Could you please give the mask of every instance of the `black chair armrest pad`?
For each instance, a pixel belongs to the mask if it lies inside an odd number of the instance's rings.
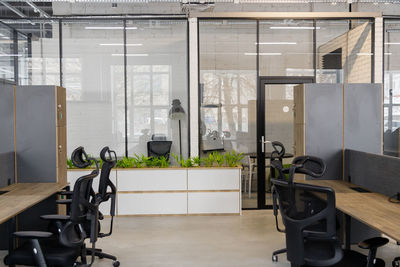
[[[360,248],[367,249],[374,249],[385,245],[390,241],[386,238],[380,237],[375,237],[373,238],[372,238],[362,241],[358,244]]]
[[[48,238],[52,236],[53,235],[51,232],[35,231],[21,231],[19,232],[14,232],[13,235],[14,237],[32,239],[37,239]]]
[[[51,220],[62,221],[66,221],[70,219],[70,216],[66,215],[63,215],[54,214],[50,215],[44,215],[40,216],[41,219],[46,220]]]
[[[72,199],[59,199],[61,200],[56,200],[56,203],[59,204],[71,204],[72,203]]]

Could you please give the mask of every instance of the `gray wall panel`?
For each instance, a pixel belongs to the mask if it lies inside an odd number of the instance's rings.
[[[18,182],[56,182],[56,134],[55,101],[55,93],[54,86],[18,86],[16,89],[16,126],[17,158],[17,168]]]
[[[305,101],[306,145],[305,149],[306,154],[320,157],[326,161],[327,165],[327,170],[322,179],[341,179],[342,177],[342,129],[342,110],[343,104],[342,84],[307,84],[305,87]]]
[[[371,153],[376,153],[380,154],[382,146],[381,142],[382,130],[381,126],[382,118],[381,110],[382,100],[382,89],[381,84],[344,84],[344,148],[358,150]]]
[[[10,183],[14,183],[14,85],[1,81],[0,82],[0,148],[0,187],[8,185],[10,179]]]

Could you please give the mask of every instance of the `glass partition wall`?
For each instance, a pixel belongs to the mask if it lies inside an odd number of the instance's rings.
[[[293,128],[293,99],[294,95],[293,78],[297,76],[301,80],[322,83],[367,83],[372,82],[373,47],[372,42],[372,22],[368,20],[350,20],[346,19],[328,20],[297,20],[291,19],[281,20],[219,19],[199,19],[200,102],[200,155],[204,156],[215,151],[227,152],[233,150],[244,153],[242,185],[242,208],[264,208],[271,204],[269,192],[269,168],[265,168],[269,163],[268,154],[273,148],[267,144],[265,155],[261,153],[260,137],[264,136],[264,141],[279,141],[284,144],[287,154],[284,163],[292,162],[290,155],[295,154],[295,148]],[[261,81],[272,81],[271,85],[265,84],[258,86]],[[265,163],[259,159],[261,155],[266,156]],[[260,113],[266,114],[260,122]]]
[[[383,137],[384,141],[384,147],[383,145],[384,154],[399,157],[400,153],[399,139],[400,133],[400,19],[397,20],[393,19],[385,19],[384,22],[384,98],[384,124],[383,129],[384,133]]]
[[[0,51],[4,56],[0,56],[0,77],[14,82],[14,50],[13,34],[18,32],[18,62],[19,84],[42,85],[61,85],[67,88],[67,134],[68,155],[78,146],[83,145],[90,154],[97,155],[103,146],[109,146],[117,152],[118,156],[132,156],[136,154],[147,154],[147,143],[155,134],[173,142],[171,152],[179,154],[181,148],[183,157],[188,157],[188,84],[187,19],[140,19],[136,20],[116,19],[70,19],[27,20],[19,19],[5,22],[8,26],[0,27]],[[169,114],[173,99],[179,99],[187,115],[181,121],[171,120]]]

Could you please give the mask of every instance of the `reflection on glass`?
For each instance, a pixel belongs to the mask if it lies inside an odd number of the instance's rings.
[[[11,29],[4,25],[0,25],[0,79],[8,80],[10,81],[14,81],[14,62],[13,41],[13,33]]]
[[[110,46],[102,44],[123,44],[123,29],[109,31],[108,27],[122,26],[122,22],[118,21],[97,22],[79,21],[63,21],[63,84],[67,89],[67,131],[68,155],[78,146],[84,145],[86,150],[96,156],[104,146],[108,146],[117,152],[118,156],[123,156],[125,152],[125,136],[124,94],[123,57],[113,55],[123,53],[123,46]],[[96,30],[103,27],[102,31]]]
[[[187,100],[187,22],[183,20],[135,20],[127,22],[127,37],[127,90],[128,112],[128,151],[130,155],[137,154],[147,154],[147,142],[151,140],[152,135],[163,136],[172,142],[171,152],[179,154],[179,130],[178,121],[171,120],[168,115],[173,99],[179,99],[184,110],[188,111]],[[187,115],[181,122],[181,128],[182,140],[187,140],[188,119]],[[185,158],[188,154],[188,142],[182,142],[182,153]]]
[[[373,55],[372,50],[372,23],[367,20],[316,20],[316,32],[317,82],[322,83],[367,83],[371,82],[371,73]]]
[[[393,20],[385,19],[384,56],[384,154],[398,157],[400,154],[399,138],[400,132],[400,20]]]
[[[313,63],[313,34],[314,26],[312,20],[260,20],[259,38],[260,76],[314,76]]]

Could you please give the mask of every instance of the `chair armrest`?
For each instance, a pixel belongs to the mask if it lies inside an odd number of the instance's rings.
[[[70,219],[70,216],[66,215],[63,215],[54,214],[50,215],[44,215],[40,216],[41,219],[46,220],[51,220],[62,221],[66,221]]]
[[[13,235],[14,237],[32,239],[37,239],[48,238],[52,236],[53,234],[49,232],[37,231],[20,231],[18,232],[14,232]]]
[[[389,241],[387,238],[379,237],[376,237],[372,238],[362,241],[358,244],[359,247],[363,249],[375,249],[382,246],[386,245]]]
[[[72,203],[72,199],[59,199],[61,200],[56,200],[56,203],[59,204],[63,204],[67,205]]]

